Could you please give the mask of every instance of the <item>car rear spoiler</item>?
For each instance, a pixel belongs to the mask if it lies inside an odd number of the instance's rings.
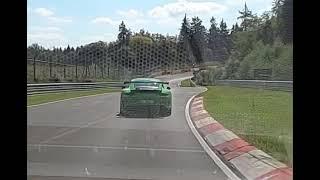
[[[147,83],[145,82],[138,82],[140,81],[134,82],[128,81],[124,81],[124,85],[123,83],[122,88],[126,88],[129,86],[126,84],[135,83]],[[169,82],[155,82],[158,83],[165,84],[169,84]]]
[[[124,81],[124,84],[135,83],[147,83],[145,82],[138,82],[140,81],[134,82],[128,81]],[[168,82],[155,82],[155,83],[168,84],[170,83]]]

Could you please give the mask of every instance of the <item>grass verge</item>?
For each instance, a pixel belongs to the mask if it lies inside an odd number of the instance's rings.
[[[193,82],[189,79],[188,79],[181,81],[181,87],[195,87],[194,83],[191,83]]]
[[[288,92],[265,90],[246,88],[242,88],[223,86],[209,86],[207,92],[203,93],[204,99],[204,104],[207,111],[218,121],[227,128],[231,130],[239,136],[255,146],[269,154],[280,161],[292,166],[292,116],[293,112],[292,103],[292,93]]]
[[[35,105],[49,102],[61,100],[65,99],[78,97],[85,96],[94,95],[99,94],[113,92],[117,92],[121,90],[117,88],[101,88],[103,89],[99,89],[84,91],[71,91],[55,93],[49,93],[33,95],[29,95],[27,98],[27,106]]]

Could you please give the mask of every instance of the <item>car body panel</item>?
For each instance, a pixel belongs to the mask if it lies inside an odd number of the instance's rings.
[[[136,78],[128,82],[126,87],[122,89],[121,95],[120,110],[120,114],[124,116],[167,116],[171,115],[171,111],[172,97],[171,93],[170,88],[166,83],[158,79],[152,78]]]

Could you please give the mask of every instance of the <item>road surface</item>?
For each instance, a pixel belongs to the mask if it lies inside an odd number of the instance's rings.
[[[184,88],[176,86],[181,80],[189,75],[163,76],[159,78],[170,82],[173,95],[173,107],[171,116],[163,118],[126,118],[118,117],[120,92],[65,101],[28,108],[27,128],[27,136],[28,150],[27,155],[28,163],[28,179],[42,180],[65,179],[73,180],[128,179],[195,179],[204,180],[209,179],[222,180],[227,178],[221,170],[205,152],[189,128],[184,115],[185,106],[189,98],[204,90],[200,87],[194,88]]]

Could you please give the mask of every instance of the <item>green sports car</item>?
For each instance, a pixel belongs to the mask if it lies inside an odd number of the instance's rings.
[[[125,83],[121,93],[120,110],[120,116],[146,116],[150,117],[161,116],[163,117],[171,115],[172,99],[170,88],[168,82],[164,82],[158,79],[150,78],[137,78]]]

